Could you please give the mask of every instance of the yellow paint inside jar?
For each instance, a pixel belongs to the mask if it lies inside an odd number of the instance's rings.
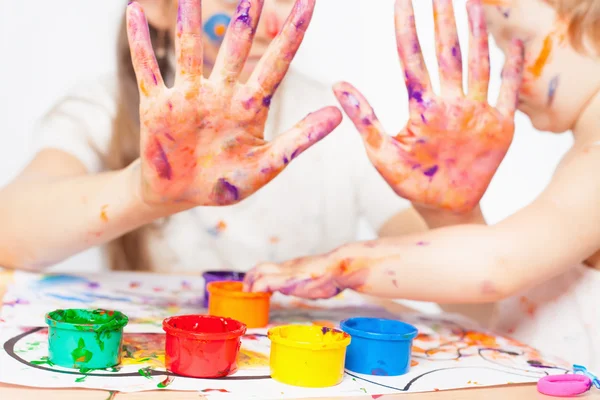
[[[351,340],[349,335],[339,330],[316,326],[292,325],[273,327],[268,332],[268,336],[271,341],[270,366],[272,378],[282,383],[295,386],[318,388],[334,386],[343,380],[346,349]]]

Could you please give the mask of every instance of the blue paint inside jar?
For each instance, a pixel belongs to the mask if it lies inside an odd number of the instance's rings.
[[[418,332],[417,328],[409,324],[395,320],[361,317],[343,320],[340,325],[342,330],[351,335],[352,339],[346,353],[346,369],[352,372],[369,375],[390,376],[399,376],[407,373],[410,368],[412,343]]]

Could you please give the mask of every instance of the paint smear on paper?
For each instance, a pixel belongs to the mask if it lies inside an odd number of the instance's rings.
[[[138,371],[139,375],[151,380],[152,379],[151,375],[151,371],[149,367],[145,367],[147,368],[140,368]]]
[[[157,384],[157,388],[163,389],[168,387],[174,380],[174,377],[172,376],[168,376],[166,379]]]
[[[215,392],[226,393],[231,393],[228,390],[224,389],[206,389],[199,391],[203,393]]]

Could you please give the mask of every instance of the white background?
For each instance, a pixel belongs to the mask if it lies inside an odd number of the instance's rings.
[[[31,156],[27,150],[33,123],[77,81],[115,70],[116,33],[126,4],[125,0],[0,0],[0,134],[2,138],[0,149],[0,186],[5,185],[17,174]],[[295,62],[297,68],[329,84],[340,79],[350,81],[366,95],[391,135],[400,130],[407,115],[406,96],[395,48],[393,21],[393,0],[320,0],[310,29]],[[518,114],[516,140],[484,199],[482,205],[489,222],[497,222],[532,201],[546,185],[559,159],[571,143],[570,135],[557,136],[535,132],[525,116]],[[431,1],[417,0],[415,4],[420,36],[434,84],[437,84],[437,68],[434,56]],[[492,78],[490,98],[494,103],[499,87],[499,79],[503,58],[498,49],[492,48]],[[99,264],[96,250],[72,259],[68,266],[79,270],[96,268]],[[467,26],[463,0],[454,0],[465,56],[466,52]]]

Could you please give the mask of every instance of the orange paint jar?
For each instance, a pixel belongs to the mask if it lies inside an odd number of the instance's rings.
[[[235,319],[245,324],[249,328],[260,328],[268,326],[271,293],[263,293],[243,292],[243,282],[225,281],[212,282],[207,285],[207,289],[210,294],[208,310],[210,315]]]

